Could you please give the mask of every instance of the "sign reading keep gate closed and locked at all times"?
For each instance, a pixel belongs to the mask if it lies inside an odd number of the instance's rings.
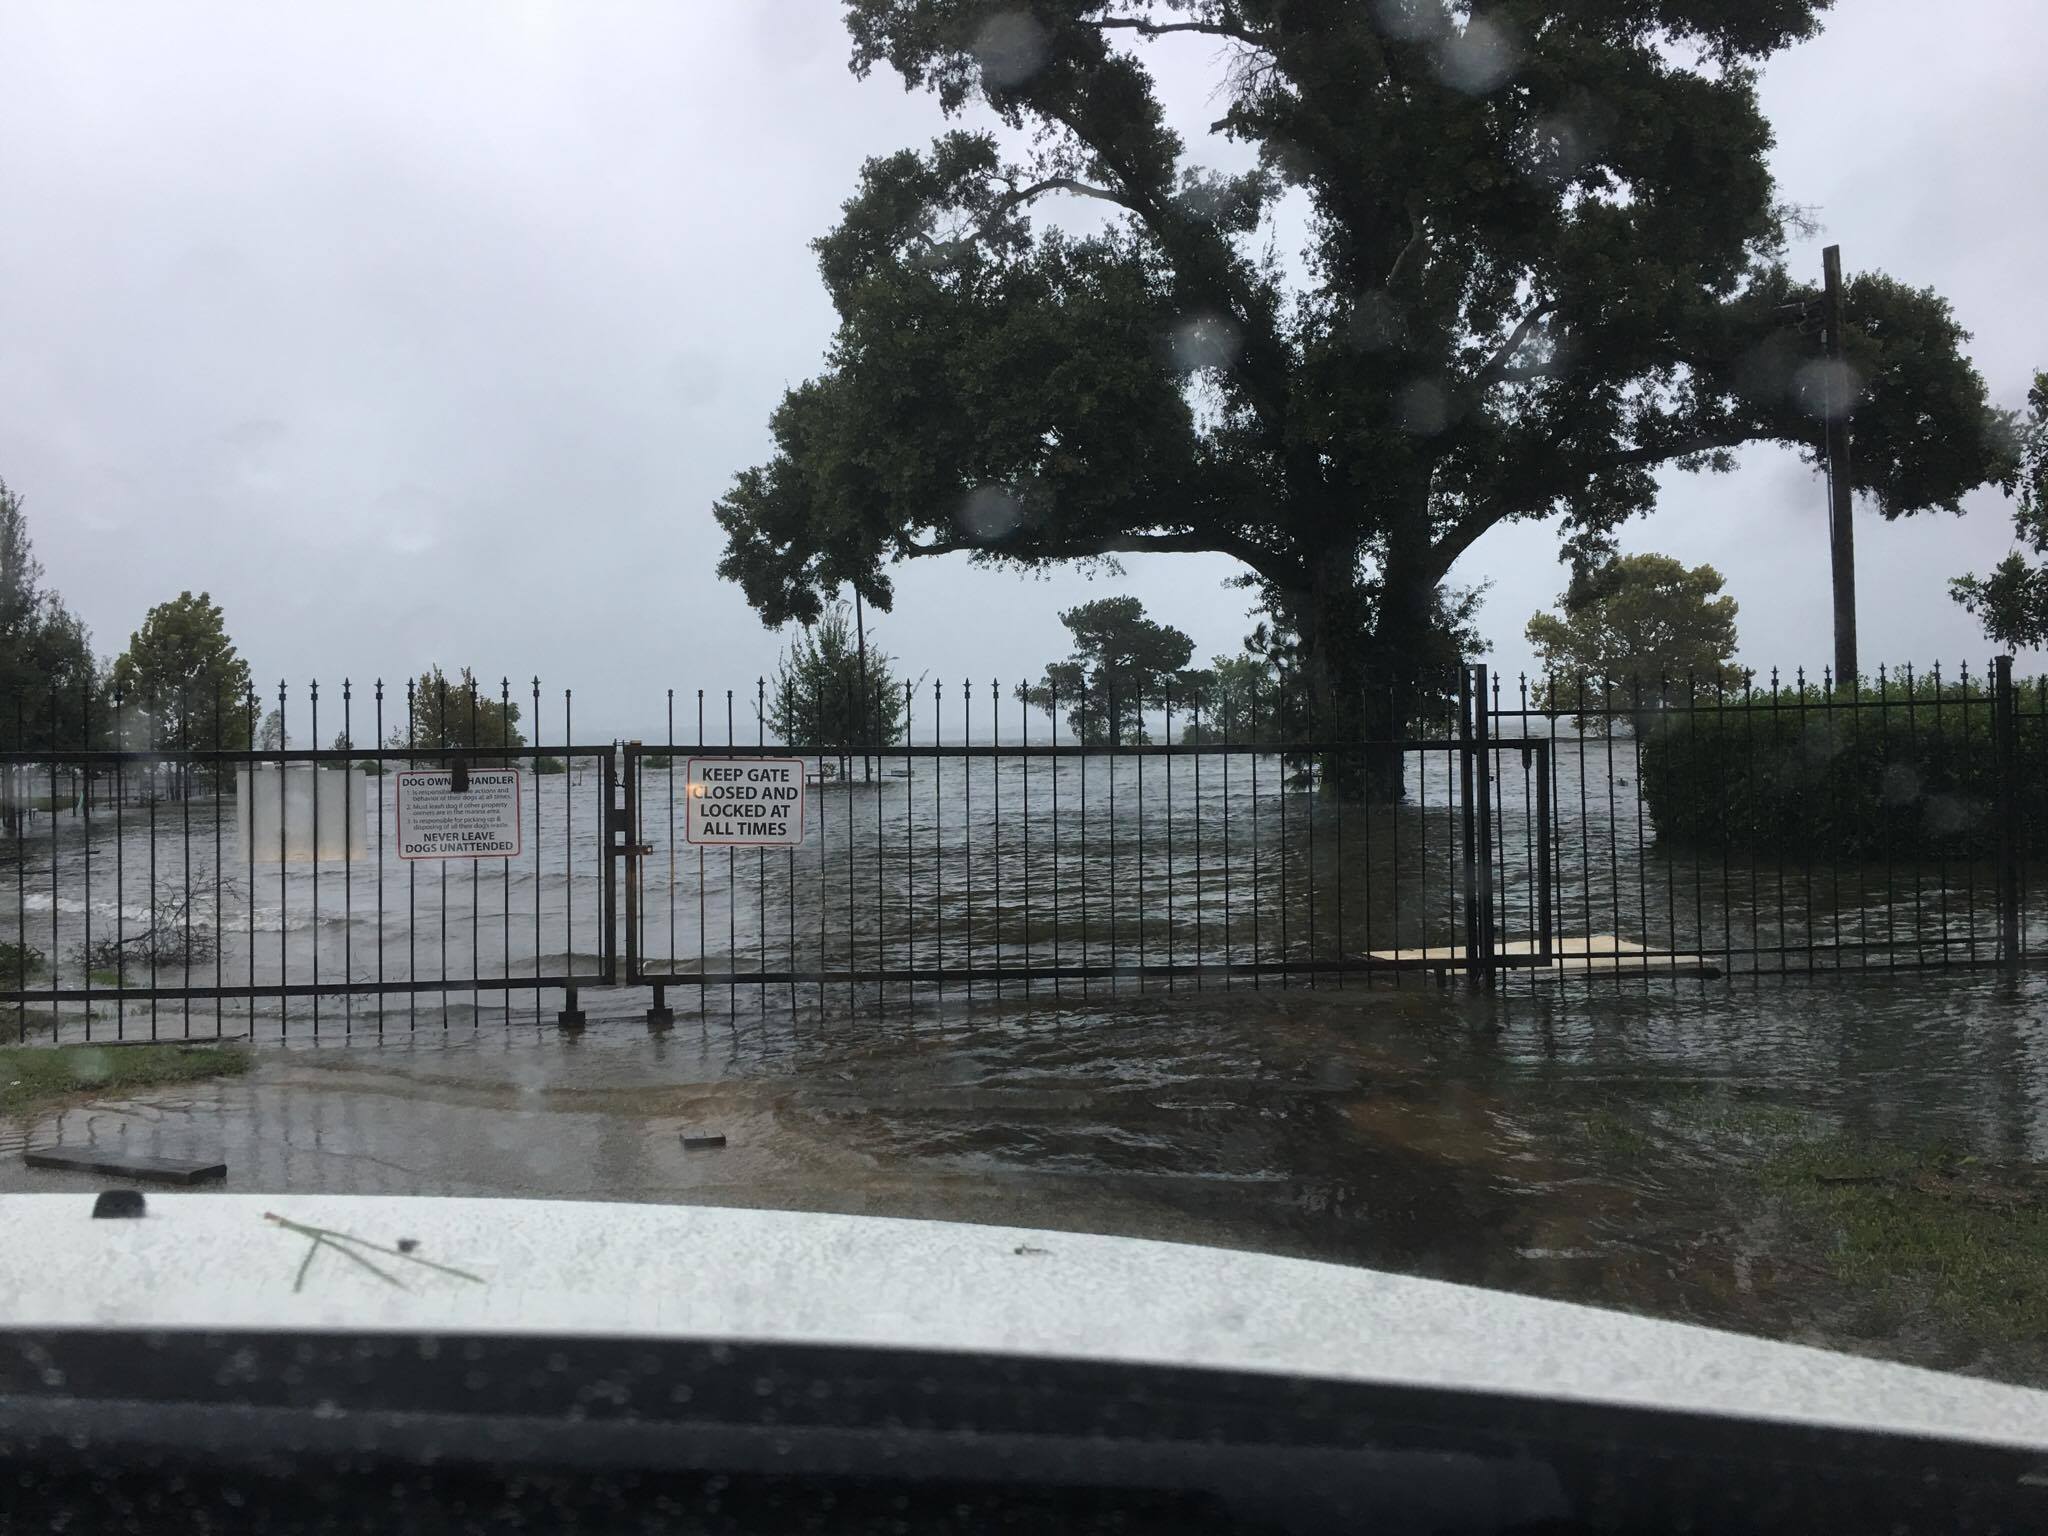
[[[795,758],[689,758],[686,763],[686,842],[692,845],[794,848],[803,839],[804,762]]]

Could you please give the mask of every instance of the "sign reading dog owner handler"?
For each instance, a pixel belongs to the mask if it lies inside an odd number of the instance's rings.
[[[691,845],[726,846],[796,847],[803,838],[804,763],[800,758],[689,758],[686,763],[687,783],[686,841]]]
[[[466,790],[454,792],[452,771],[403,770],[395,774],[399,858],[407,860],[445,860],[519,857],[523,851],[519,769],[471,769]]]

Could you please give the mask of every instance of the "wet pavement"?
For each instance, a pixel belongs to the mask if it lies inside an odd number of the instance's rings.
[[[1256,1248],[1643,1310],[1786,1337],[1832,1340],[1829,1319],[1849,1298],[1828,1294],[1808,1255],[1780,1251],[1742,1182],[1788,1124],[1890,1144],[1942,1138],[1999,1163],[2048,1159],[2048,979],[1968,974],[1818,982],[1595,984],[1492,999],[1430,988],[1258,991],[1005,1002],[859,1022],[806,1015],[683,1018],[663,1036],[619,1020],[568,1037],[545,1025],[432,1030],[381,1046],[263,1048],[249,1075],[63,1107],[0,1125],[0,1189],[92,1189],[107,1179],[26,1169],[18,1149],[62,1140],[158,1156],[224,1156],[231,1190],[684,1201],[1031,1224]],[[683,1134],[723,1134],[723,1150],[684,1151]]]

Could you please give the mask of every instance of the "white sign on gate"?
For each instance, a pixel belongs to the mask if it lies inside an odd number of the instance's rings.
[[[398,857],[407,860],[439,860],[519,857],[523,850],[519,769],[469,769],[467,789],[456,794],[451,770],[402,770],[395,774]]]
[[[747,846],[793,848],[803,839],[804,762],[794,758],[689,758],[686,764],[686,842],[701,846]]]

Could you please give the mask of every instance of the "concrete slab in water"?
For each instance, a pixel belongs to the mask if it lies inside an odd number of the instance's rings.
[[[132,1154],[91,1146],[57,1146],[25,1150],[23,1162],[32,1167],[104,1174],[116,1177],[185,1185],[226,1177],[225,1162]]]

